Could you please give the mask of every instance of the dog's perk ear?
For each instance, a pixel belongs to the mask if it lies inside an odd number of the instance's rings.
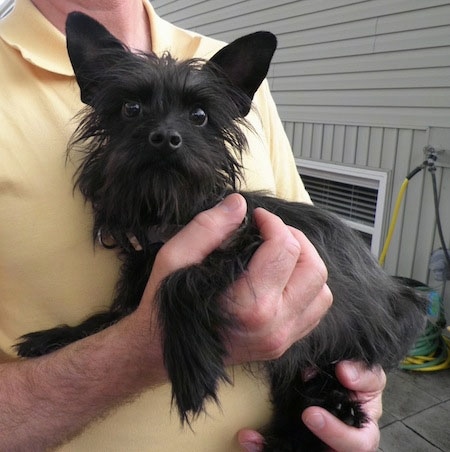
[[[101,81],[101,77],[114,62],[117,58],[117,52],[109,52],[112,50],[120,49],[126,52],[124,45],[108,31],[105,27],[95,20],[87,15],[80,12],[73,12],[68,15],[66,22],[66,28],[67,48],[70,60],[78,83],[81,91],[81,99],[85,104],[90,104],[92,97]]]
[[[248,96],[249,101],[245,102],[241,99],[238,106],[243,117],[249,112],[254,94],[266,76],[274,53],[277,45],[277,39],[271,32],[259,31],[239,38],[223,48],[214,55],[210,60],[215,64],[221,67],[223,71],[227,74],[233,85],[241,89]]]

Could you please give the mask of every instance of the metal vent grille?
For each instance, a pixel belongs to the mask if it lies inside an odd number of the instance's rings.
[[[375,256],[379,255],[381,246],[388,179],[388,171],[365,168],[305,159],[296,159],[298,169],[306,188],[309,193],[314,204],[324,208],[338,215],[350,226],[361,234]]]
[[[344,183],[327,179],[306,175],[301,175],[306,188],[309,193],[314,204],[327,209],[335,213],[344,219],[369,226],[374,227],[378,195],[378,189],[360,186],[349,183]]]

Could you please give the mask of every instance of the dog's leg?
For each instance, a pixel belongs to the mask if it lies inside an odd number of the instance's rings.
[[[330,366],[326,369],[318,369],[312,378],[305,378],[305,370],[299,370],[294,378],[288,381],[285,375],[279,372],[279,367],[276,372],[271,372],[271,387],[272,401],[274,410],[271,422],[263,432],[266,442],[264,452],[312,452],[329,450],[329,446],[326,445],[311,432],[301,420],[301,413],[309,406],[320,406],[326,409],[348,425],[361,427],[367,422],[367,418],[360,405],[354,398],[351,392],[341,385],[335,375],[334,366]]]
[[[96,333],[115,323],[124,316],[117,312],[108,311],[94,315],[77,326],[72,327],[67,325],[63,325],[51,329],[33,332],[20,337],[19,341],[15,346],[18,355],[22,357],[35,357],[47,354],[85,337]]]
[[[196,417],[204,408],[205,399],[210,399],[218,403],[217,392],[219,380],[230,382],[223,361],[227,354],[226,339],[228,328],[233,325],[233,319],[227,313],[224,294],[233,282],[240,277],[253,253],[260,243],[259,237],[253,235],[249,240],[246,252],[241,254],[239,258],[233,246],[216,250],[201,263],[173,273],[162,284],[158,297],[158,307],[162,336],[165,365],[172,383],[172,398],[178,409],[182,422],[189,422],[190,417]]]
[[[51,329],[33,332],[22,336],[15,348],[19,356],[26,357],[35,357],[47,354],[83,338],[94,334],[112,325],[136,309],[139,303],[150,273],[153,262],[161,244],[157,244],[148,253],[138,252],[128,254],[121,269],[123,277],[116,289],[115,299],[109,310],[95,314],[76,326],[62,325]]]
[[[179,271],[169,276],[161,289],[159,296],[159,312],[163,341],[164,360],[172,385],[172,399],[179,411],[181,422],[189,422],[189,415],[195,416],[202,411],[205,399],[211,399],[217,402],[217,388],[219,380],[229,381],[224,366],[224,359],[227,353],[223,335],[229,322],[220,305],[220,296],[224,289],[215,276],[205,266],[200,265]],[[215,290],[211,290],[211,285],[216,283]]]

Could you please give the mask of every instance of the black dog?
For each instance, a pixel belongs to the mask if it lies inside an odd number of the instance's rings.
[[[85,155],[77,174],[76,185],[93,206],[95,222],[93,232],[105,245],[112,244],[119,247],[123,261],[122,273],[111,308],[74,327],[64,326],[23,336],[16,349],[21,356],[39,356],[107,327],[136,309],[162,241],[201,211],[211,207],[236,189],[242,176],[240,153],[245,151],[246,140],[242,130],[254,94],[266,75],[276,44],[273,34],[261,32],[242,37],[222,49],[208,62],[198,60],[176,61],[168,54],[162,57],[132,53],[102,26],[82,13],[72,13],[67,20],[68,50],[81,91],[81,98],[88,106],[70,147],[85,146]],[[224,306],[224,295],[228,287],[241,276],[261,239],[252,219],[252,211],[259,206],[273,212],[308,236],[327,265],[334,304],[316,329],[293,346],[279,359],[261,365],[270,383],[274,414],[273,419],[265,432],[267,451],[320,451],[324,446],[300,421],[300,413],[309,405],[321,405],[349,424],[361,427],[367,419],[361,407],[335,377],[334,363],[348,359],[362,361],[369,367],[379,364],[386,369],[397,365],[408,350],[424,323],[425,303],[414,291],[397,282],[382,271],[358,235],[333,215],[310,205],[289,202],[260,193],[242,192],[248,204],[247,220],[225,247],[216,250],[204,262],[171,274],[161,286],[158,299],[158,314],[163,333],[164,359],[172,385],[173,397],[183,422],[202,411],[206,398],[217,400],[218,381],[229,381],[225,368],[227,330],[234,322]],[[308,381],[303,377],[312,367],[317,375]],[[132,245],[131,235],[140,246]]]

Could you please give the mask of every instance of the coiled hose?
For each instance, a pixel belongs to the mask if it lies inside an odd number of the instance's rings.
[[[438,298],[437,302],[439,311],[435,322],[427,320],[426,328],[402,362],[399,367],[404,370],[423,371],[436,371],[450,368],[450,339],[446,337],[441,333],[446,324],[442,300],[438,294],[425,285],[419,283],[417,284],[409,284],[417,290],[429,293],[429,299],[433,294]]]
[[[413,347],[408,353],[407,357],[401,362],[399,367],[404,370],[421,371],[436,371],[450,368],[450,339],[446,337],[442,334],[442,329],[445,328],[446,323],[442,300],[439,300],[439,314],[436,322],[432,322],[428,319],[424,333],[420,336]],[[413,170],[407,175],[400,188],[395,204],[392,218],[389,226],[386,240],[379,258],[380,265],[384,265],[385,259],[391,242],[401,205],[407,187],[411,178],[423,169],[427,167],[432,177],[433,187],[433,194],[438,231],[443,251],[447,261],[447,268],[450,268],[450,257],[443,236],[438,206],[439,204],[436,179],[435,173],[436,169],[435,165],[436,157],[435,153],[429,153],[427,160]],[[414,285],[417,290],[430,291],[430,288],[422,284]]]

